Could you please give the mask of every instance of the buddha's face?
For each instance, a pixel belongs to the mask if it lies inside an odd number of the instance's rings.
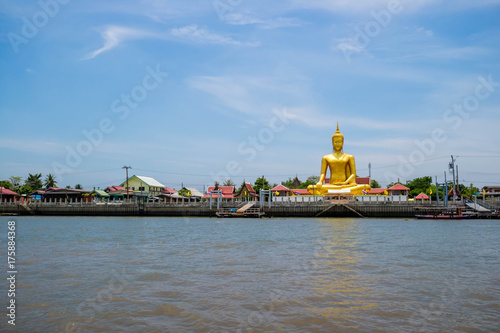
[[[341,151],[343,146],[343,138],[341,137],[337,136],[332,139],[332,144],[335,152],[336,151]]]

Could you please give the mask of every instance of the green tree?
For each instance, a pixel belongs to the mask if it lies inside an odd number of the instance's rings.
[[[0,187],[4,187],[6,189],[13,189],[13,187],[12,183],[6,180],[2,180],[4,181],[0,181]]]
[[[320,177],[318,176],[309,176],[305,182],[301,183],[300,187],[298,188],[302,189],[306,189],[309,185],[316,185],[319,181]]]
[[[76,184],[75,187],[75,189],[83,189],[82,185],[80,184]]]
[[[66,189],[71,189],[71,187],[72,186],[68,185],[67,184]]]
[[[265,179],[264,175],[263,177],[257,178],[253,186],[253,187],[258,195],[261,189],[266,190],[270,189],[269,182]]]
[[[372,188],[381,188],[380,184],[377,181],[373,179],[372,181],[371,179],[370,186]]]
[[[57,183],[55,179],[55,176],[49,173],[46,177],[44,183],[44,185],[46,189],[52,187],[56,187]]]
[[[415,179],[407,181],[405,186],[409,188],[409,196],[411,197],[415,197],[421,193],[428,193],[430,188],[432,184],[432,177],[428,176],[424,176],[424,177],[415,178]]]
[[[22,177],[18,176],[12,176],[9,178],[11,185],[12,183],[12,190],[15,190],[13,191],[18,192],[20,190],[21,186]]]
[[[42,175],[43,174],[39,173],[37,174],[29,174],[29,175],[25,182],[25,185],[29,186],[33,191],[39,190],[43,188],[42,179],[41,181]]]
[[[288,180],[280,182],[282,183],[280,184],[289,188],[291,188],[293,181],[293,179],[289,178],[288,179]]]
[[[21,186],[17,192],[17,193],[21,194],[25,194],[28,195],[33,192],[35,191],[29,185],[25,184]]]
[[[471,183],[469,186],[470,187],[465,187],[464,185],[460,184],[460,191],[463,197],[472,198],[475,193],[479,192],[479,189],[476,187]]]
[[[187,189],[183,188],[184,189],[179,190],[178,194],[182,196],[189,197],[191,196],[191,191]]]

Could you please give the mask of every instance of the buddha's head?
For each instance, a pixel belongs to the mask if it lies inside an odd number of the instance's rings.
[[[340,133],[338,123],[337,124],[337,129],[335,133],[332,137],[332,143],[334,151],[337,152],[342,151],[344,141],[344,137],[342,133]]]

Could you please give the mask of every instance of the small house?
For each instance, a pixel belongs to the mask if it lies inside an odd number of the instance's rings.
[[[136,195],[140,195],[150,197],[155,196],[161,193],[166,186],[162,184],[155,179],[150,177],[141,176],[133,175],[133,176],[119,186],[125,187],[125,190],[127,190],[127,185],[129,193],[131,191],[136,193]]]

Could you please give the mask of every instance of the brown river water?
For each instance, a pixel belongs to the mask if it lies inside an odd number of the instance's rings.
[[[2,272],[4,283],[0,291],[4,312],[0,324],[0,332],[326,332],[500,332],[500,220],[431,221],[407,219],[319,219],[309,218],[273,219],[159,218],[51,217],[17,217],[0,217],[0,224],[4,230],[0,245],[0,253],[4,261]],[[13,220],[16,224],[16,326],[8,324],[7,223]]]

